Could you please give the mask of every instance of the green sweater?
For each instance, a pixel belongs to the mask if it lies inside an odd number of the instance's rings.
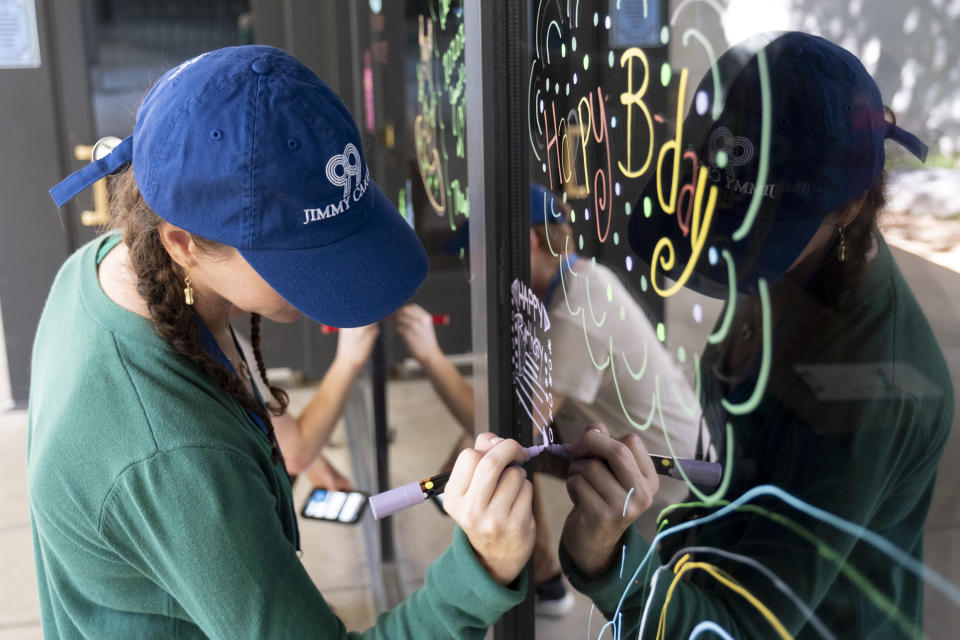
[[[773,486],[813,506],[880,535],[907,556],[893,557],[817,514],[811,514],[765,494],[721,518],[664,536],[643,564],[651,545],[632,528],[625,534],[613,567],[600,579],[586,580],[563,551],[561,559],[574,587],[591,597],[609,618],[619,609],[620,637],[655,638],[663,615],[663,638],[687,638],[700,623],[714,623],[736,638],[776,638],[778,634],[771,617],[796,638],[824,638],[824,628],[839,638],[919,638],[922,627],[924,582],[904,564],[922,558],[923,527],[937,474],[937,467],[953,417],[953,394],[950,376],[935,337],[882,239],[877,257],[869,265],[860,292],[837,308],[820,305],[804,291],[779,284],[772,300],[792,310],[773,324],[770,377],[757,408],[742,415],[723,411],[719,398],[738,403],[750,397],[756,384],[759,358],[747,359],[746,374],[738,376],[723,360],[726,342],[705,351],[701,365],[703,380],[702,407],[721,455],[732,446],[734,464],[725,500],[732,501],[758,485]],[[729,340],[747,342],[752,332],[739,330],[759,316],[757,300],[740,299]],[[667,527],[705,517],[719,508],[700,505],[669,512]],[[732,578],[755,603],[715,576]],[[685,571],[680,559],[688,552],[696,565]],[[721,431],[729,422],[733,439],[726,443]],[[676,578],[673,594],[667,604],[667,591]],[[772,617],[763,616],[758,601]],[[724,573],[711,574],[708,565]]]
[[[289,480],[281,465],[272,464],[267,438],[240,406],[154,332],[148,321],[110,302],[97,283],[98,253],[103,237],[84,246],[64,264],[53,285],[39,325],[34,348],[29,418],[28,491],[43,628],[47,638],[417,638],[481,638],[492,623],[522,600],[527,588],[525,573],[511,589],[497,584],[479,563],[464,533],[457,528],[450,548],[428,568],[424,587],[362,634],[350,634],[330,610],[296,554],[296,521]]]

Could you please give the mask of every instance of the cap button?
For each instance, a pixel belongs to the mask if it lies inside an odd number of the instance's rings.
[[[257,73],[264,75],[268,74],[272,71],[272,67],[268,60],[260,59],[253,62],[251,66],[252,70]]]

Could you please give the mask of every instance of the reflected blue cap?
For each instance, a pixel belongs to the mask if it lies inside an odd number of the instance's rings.
[[[687,286],[707,295],[723,297],[728,289],[727,265],[721,260],[709,261],[707,247],[714,247],[714,257],[726,250],[736,266],[738,291],[753,293],[760,277],[772,282],[784,274],[803,251],[827,215],[862,195],[881,175],[885,160],[884,142],[889,137],[924,161],[928,148],[914,136],[886,119],[878,86],[855,55],[825,39],[800,32],[762,33],[726,51],[700,82],[684,124],[682,149],[694,149],[697,163],[682,158],[679,185],[696,185],[697,172],[702,168],[708,172],[707,188],[717,188],[717,201],[707,239]],[[663,275],[671,278],[682,272],[691,259],[691,242],[679,222],[689,223],[686,213],[693,201],[693,188],[678,196],[678,214],[666,215],[659,208],[656,177],[649,181],[638,205],[647,197],[655,204],[651,218],[635,215],[629,220],[629,242],[640,258],[650,263],[655,246],[663,238],[670,238],[676,252],[674,268]],[[756,215],[745,237],[738,235],[754,202]],[[767,167],[766,180],[760,179],[764,159]],[[769,96],[769,109],[763,109],[764,96]]]

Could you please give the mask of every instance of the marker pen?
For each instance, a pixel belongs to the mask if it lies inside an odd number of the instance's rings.
[[[450,476],[449,471],[417,481],[369,497],[369,504],[375,519],[381,519],[399,511],[416,505],[444,492],[445,486]],[[683,480],[678,466],[682,467],[688,479],[694,484],[710,487],[717,486],[722,478],[722,466],[718,463],[698,460],[655,455],[651,454],[651,459],[658,474]],[[546,451],[564,458],[573,459],[579,457],[569,453],[565,445],[553,444],[549,445],[536,445],[525,448],[528,460]]]
[[[449,314],[432,314],[431,318],[434,325],[445,326],[449,326],[451,322]],[[321,330],[321,334],[326,335],[337,333],[339,328],[322,324],[320,326]],[[391,314],[382,320],[393,320],[395,315],[396,314]]]

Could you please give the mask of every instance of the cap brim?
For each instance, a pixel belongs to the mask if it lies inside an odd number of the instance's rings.
[[[366,203],[366,223],[355,233],[331,244],[314,248],[291,250],[240,250],[241,254],[265,281],[298,310],[317,322],[343,328],[367,325],[384,318],[410,299],[425,279],[429,264],[425,249],[412,229],[372,181]]]

